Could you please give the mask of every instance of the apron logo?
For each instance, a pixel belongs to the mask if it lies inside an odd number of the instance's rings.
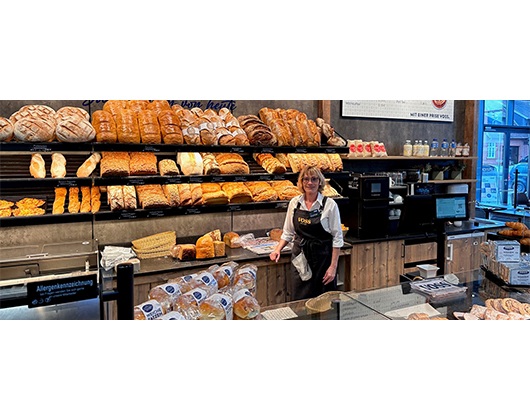
[[[311,224],[311,220],[309,219],[304,218],[300,217],[298,217],[298,221],[300,224],[309,225]]]

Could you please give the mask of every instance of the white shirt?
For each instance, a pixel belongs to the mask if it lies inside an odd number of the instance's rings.
[[[332,235],[332,247],[339,248],[344,245],[340,216],[338,206],[334,200],[329,197],[328,198],[321,214],[321,223],[324,230]],[[309,211],[318,209],[321,207],[324,196],[319,192],[317,196],[317,199],[309,210],[305,204],[303,195],[298,196],[291,199],[288,206],[283,228],[283,232],[281,238],[291,243],[295,236],[295,230],[293,222],[293,214],[299,202],[300,204],[300,209]]]

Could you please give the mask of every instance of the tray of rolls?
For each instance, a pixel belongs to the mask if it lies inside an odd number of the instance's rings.
[[[504,238],[511,240],[517,240],[521,245],[521,250],[525,252],[530,252],[530,230],[526,224],[521,222],[507,221],[505,224],[505,228],[498,231],[496,234]]]

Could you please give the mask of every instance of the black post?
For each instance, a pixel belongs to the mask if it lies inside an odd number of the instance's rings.
[[[514,186],[514,190],[513,195],[514,193],[513,200],[513,206],[515,210],[517,207],[517,190],[518,178],[519,172],[517,168],[515,171]]]
[[[122,263],[117,266],[117,314],[118,320],[133,320],[134,310],[134,268],[132,263]]]

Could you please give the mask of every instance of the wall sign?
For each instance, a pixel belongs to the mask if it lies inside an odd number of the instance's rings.
[[[27,287],[28,307],[32,308],[79,301],[96,298],[98,294],[97,272],[93,274],[45,281],[40,282],[28,283]]]
[[[452,122],[454,118],[454,100],[342,100],[342,117],[349,117],[384,118],[393,119],[422,120],[448,122]]]

